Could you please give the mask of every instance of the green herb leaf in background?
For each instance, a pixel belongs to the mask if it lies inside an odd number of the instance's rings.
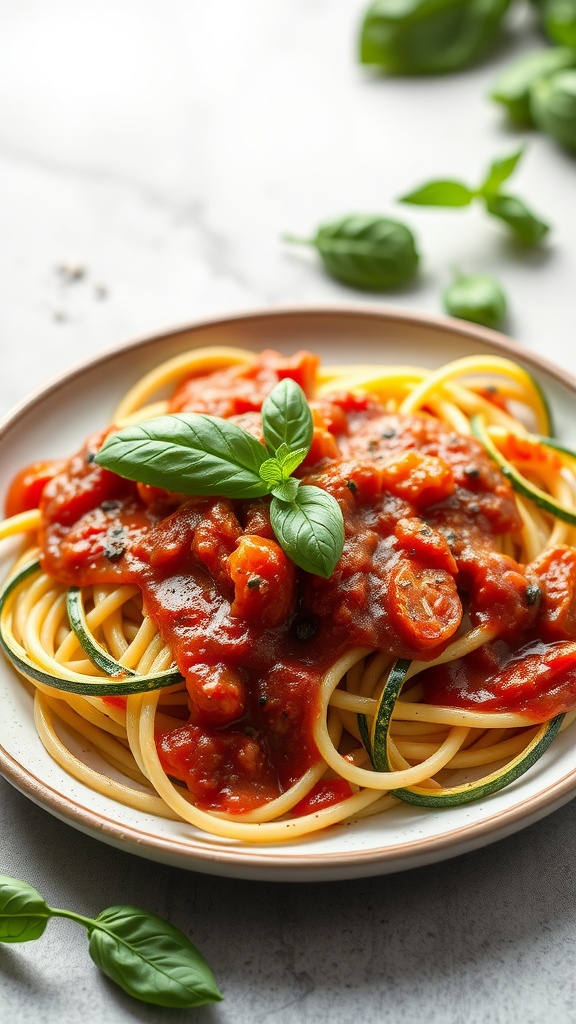
[[[495,277],[486,274],[466,275],[458,274],[453,283],[443,292],[443,302],[445,310],[449,315],[496,329],[502,326],[506,317],[507,307],[506,298],[501,286]]]
[[[300,568],[326,578],[330,577],[341,555],[344,542],[344,525],[340,507],[333,497],[317,486],[300,486],[294,500],[288,503],[273,497],[271,504],[271,521],[274,532],[284,550]]]
[[[534,124],[531,108],[531,89],[538,81],[548,78],[558,71],[576,67],[576,50],[565,47],[548,47],[521,56],[508,65],[495,81],[490,92],[490,97],[505,107],[511,119],[520,125],[528,127]]]
[[[475,196],[475,192],[462,183],[449,180],[435,180],[402,197],[400,201],[415,205],[451,207],[462,207],[470,205]]]
[[[401,222],[380,216],[350,215],[320,226],[314,238],[302,239],[289,235],[285,236],[285,242],[309,245],[316,248],[329,274],[348,285],[366,291],[390,291],[407,284],[416,275],[419,259],[413,234],[408,227]]]
[[[474,198],[484,202],[488,213],[504,221],[517,239],[528,245],[535,246],[541,243],[549,231],[549,225],[530,211],[524,201],[514,196],[500,193],[499,188],[511,176],[522,156],[525,149],[521,148],[509,156],[495,160],[491,165],[485,179],[478,188],[473,189],[456,182],[437,181],[429,183],[403,196],[399,201],[421,205],[445,206],[468,205],[468,202],[455,202],[460,194],[465,199],[464,189]],[[452,197],[448,185],[457,190]],[[445,202],[441,201],[445,193]]]
[[[478,191],[481,195],[486,196],[491,195],[499,191],[502,184],[512,175],[524,152],[524,148],[522,146],[518,151],[507,157],[498,159],[493,162],[484,181]]]
[[[444,73],[469,66],[487,50],[499,34],[503,17],[508,7],[509,0],[374,0],[365,14],[360,35],[360,59],[363,64],[377,67],[389,73],[410,75]]]
[[[535,4],[540,16],[542,26],[549,39],[554,43],[576,49],[576,0],[536,0]]]
[[[534,214],[520,198],[508,195],[496,194],[486,197],[486,207],[489,213],[506,223],[518,240],[530,246],[538,246],[550,231],[549,225]]]
[[[541,79],[533,84],[530,95],[530,108],[535,125],[550,135],[562,146],[572,151],[576,151],[576,69],[559,71],[545,79]]]
[[[272,517],[272,525],[279,543],[295,564],[321,576],[329,575],[343,552],[344,532],[342,513],[337,501],[316,485],[303,486],[291,475],[309,451],[313,435],[312,413],[302,390],[293,380],[282,380],[271,392],[263,405],[263,428],[268,448],[238,426],[224,419],[196,414],[177,414],[154,418],[126,428],[109,436],[95,458],[96,463],[122,476],[178,493],[248,499],[272,494],[271,507],[281,506],[281,514]],[[275,522],[280,524],[278,533]]]
[[[0,942],[22,942],[40,938],[50,917],[64,917],[81,924],[88,931],[90,956],[101,970],[131,996],[145,1002],[168,1007],[193,1007],[219,1001],[222,997],[210,968],[201,954],[184,934],[164,919],[132,906],[117,906],[109,908],[93,919],[66,910],[49,907],[36,890],[25,882],[0,874]]]

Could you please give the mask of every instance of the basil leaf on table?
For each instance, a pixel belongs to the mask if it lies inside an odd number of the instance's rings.
[[[510,177],[520,161],[524,151],[523,147],[509,156],[493,161],[483,181],[478,188],[473,189],[458,182],[444,181],[430,182],[402,197],[399,201],[419,205],[442,206],[467,206],[473,198],[485,203],[487,212],[505,222],[516,238],[529,245],[539,245],[549,232],[549,225],[532,213],[524,202],[517,197],[501,193],[499,188]]]
[[[416,275],[419,259],[413,234],[407,226],[400,222],[386,217],[366,215],[348,215],[320,226],[315,236],[306,240],[288,234],[285,238],[288,243],[309,245],[316,248],[328,273],[343,283],[362,290],[379,292],[393,290],[409,282]]]
[[[375,66],[391,74],[436,74],[454,71],[470,65],[485,52],[498,36],[503,18],[510,0],[374,0],[365,14],[360,34],[360,59],[363,64]]]
[[[183,933],[158,916],[146,913],[133,906],[113,906],[98,915],[89,931],[89,955],[99,968],[130,995],[147,1003],[178,1008],[193,1007],[220,1000],[221,996],[212,973],[205,959]]]
[[[501,286],[495,277],[485,274],[457,275],[455,280],[443,293],[444,308],[449,315],[472,322],[493,328],[499,328],[505,320],[507,309],[506,298]]]
[[[549,225],[534,214],[530,210],[523,201],[517,197],[499,194],[486,197],[486,207],[488,212],[506,223],[518,239],[525,244],[533,246],[539,245],[549,232]]]
[[[550,40],[558,45],[576,48],[576,0],[536,0],[535,5],[539,13],[543,29]]]
[[[312,443],[313,431],[312,414],[302,389],[290,377],[279,382],[266,399],[262,407],[262,425],[265,439],[269,448],[275,453],[284,445],[290,450],[304,449],[304,458]]]
[[[499,191],[501,185],[511,176],[524,153],[524,149],[522,146],[518,151],[507,157],[497,159],[492,162],[487,175],[484,181],[478,190],[481,195],[490,195]]]
[[[284,502],[273,496],[270,509],[272,527],[284,550],[300,568],[326,578],[330,577],[341,555],[344,542],[344,525],[341,511],[337,501],[326,492],[315,486],[301,485],[292,503]]]
[[[534,122],[537,127],[551,135],[559,144],[572,151],[576,150],[576,69],[560,71],[546,79],[540,80],[534,84],[531,90],[531,110]]]
[[[454,207],[461,207],[468,206],[475,197],[475,192],[462,183],[449,180],[435,180],[402,197],[399,201],[415,205]]]
[[[259,469],[268,456],[264,447],[254,438],[235,424],[223,419],[195,413],[180,413],[155,418],[138,423],[109,436],[95,458],[96,463],[128,479],[173,491],[201,496],[220,495],[245,498],[260,497],[267,493],[267,488],[259,473]]]
[[[88,931],[90,956],[101,970],[131,996],[144,1002],[167,1007],[194,1007],[221,1000],[221,995],[211,970],[203,956],[183,933],[164,919],[129,905],[110,907],[93,919],[68,910],[48,906],[39,893],[25,882],[5,875],[0,875],[0,942],[23,942],[40,938],[50,918],[64,917],[82,925]]]
[[[52,915],[50,909],[37,891],[28,884],[4,875],[0,875],[0,941],[10,943],[23,942],[39,938],[43,933],[47,923]]]
[[[547,79],[558,71],[576,67],[576,50],[565,47],[548,47],[524,55],[511,63],[498,77],[494,83],[490,92],[490,98],[504,106],[512,120],[523,126],[532,126],[534,122],[531,107],[531,91],[533,86],[542,79]]]

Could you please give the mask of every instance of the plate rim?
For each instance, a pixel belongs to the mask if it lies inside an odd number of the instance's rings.
[[[377,849],[314,853],[314,849],[296,854],[290,853],[290,844],[212,846],[194,834],[185,840],[151,833],[142,827],[116,821],[104,811],[95,811],[59,791],[18,762],[0,743],[0,773],[20,792],[53,815],[96,838],[139,855],[195,871],[271,881],[313,881],[390,873],[445,859],[491,843],[528,826],[553,811],[576,795],[576,766],[544,790],[522,801],[449,831]],[[133,338],[107,348],[70,366],[27,394],[0,419],[0,441],[4,441],[21,416],[41,401],[51,399],[59,389],[102,365],[133,352],[207,328],[252,321],[294,319],[301,317],[368,319],[419,327],[487,345],[504,357],[517,359],[554,379],[576,395],[576,376],[502,333],[454,318],[377,304],[359,303],[301,304],[261,308],[202,318]]]

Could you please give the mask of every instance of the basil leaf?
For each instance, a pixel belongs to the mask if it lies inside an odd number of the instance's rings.
[[[531,126],[533,122],[530,98],[532,86],[543,79],[547,79],[557,71],[576,67],[576,50],[564,47],[549,47],[523,55],[505,68],[495,81],[490,93],[490,98],[505,106],[511,119],[523,126]]]
[[[330,577],[342,553],[344,542],[344,525],[342,513],[337,501],[323,489],[310,485],[302,485],[298,491],[293,502],[287,503],[273,496],[270,510],[272,527],[280,545],[295,564],[306,571],[326,578]]]
[[[509,157],[499,159],[493,162],[486,178],[478,191],[483,195],[487,195],[497,192],[502,184],[511,176],[522,156],[524,152],[524,147],[522,147]]]
[[[158,916],[146,913],[132,906],[114,906],[105,910],[91,923],[89,948],[90,956],[100,969],[130,995],[145,1002],[168,1007],[193,1007],[221,1000],[222,997],[208,964],[200,953],[182,932]]]
[[[549,225],[533,214],[522,200],[513,196],[497,194],[486,196],[486,205],[488,212],[502,220],[508,225],[519,240],[528,245],[536,246],[541,243],[550,230]]]
[[[265,439],[268,446],[278,457],[278,449],[285,444],[289,450],[304,448],[307,454],[311,444],[313,435],[312,414],[303,391],[296,382],[289,378],[285,378],[276,385],[264,401],[262,408],[262,425]]]
[[[559,144],[572,151],[576,150],[576,69],[560,71],[544,80],[535,82],[531,91],[531,110],[535,125],[553,137]]]
[[[347,285],[367,291],[389,291],[400,287],[408,282],[415,276],[419,261],[413,234],[407,226],[398,221],[378,216],[351,215],[323,225],[318,230],[315,238],[303,243],[315,246],[328,273]],[[305,241],[288,236],[285,240],[298,243]]]
[[[284,479],[287,479],[302,462],[308,453],[308,449],[303,447],[290,452],[286,445],[282,445],[276,453],[276,458],[281,468]]]
[[[298,489],[300,485],[300,481],[294,477],[289,477],[279,484],[272,487],[271,492],[273,496],[285,502],[291,502],[295,500]]]
[[[449,180],[435,180],[400,198],[400,202],[416,205],[452,207],[461,207],[468,206],[475,196],[475,192],[462,183]]]
[[[268,486],[268,491],[272,487],[283,482],[284,481],[284,477],[280,463],[277,458],[269,458],[260,466],[259,473],[260,477]]]
[[[44,932],[47,922],[52,915],[50,909],[37,891],[26,883],[6,875],[0,875],[0,941],[8,943],[23,942],[39,938]]]
[[[258,473],[267,458],[266,448],[253,437],[236,425],[226,420],[195,413],[186,414],[182,413],[158,417],[129,426],[107,438],[94,461],[123,477],[171,491],[201,496],[218,495],[233,498],[249,498],[263,496],[269,489]]]
[[[500,31],[501,22],[508,6],[509,0],[373,0],[365,16],[360,39],[360,58],[363,64],[375,65],[393,74],[429,74],[450,72],[470,65],[494,42]]]
[[[490,275],[460,275],[443,293],[444,308],[449,315],[496,329],[501,326],[506,316],[507,306],[505,295],[497,279]]]

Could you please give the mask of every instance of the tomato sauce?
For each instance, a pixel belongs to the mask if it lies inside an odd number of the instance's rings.
[[[575,614],[567,609],[555,616],[561,577],[576,578],[576,565],[563,554],[528,571],[496,550],[495,537],[522,527],[508,483],[475,439],[459,436],[428,414],[401,416],[388,413],[375,398],[364,394],[338,393],[313,402],[314,438],[309,454],[297,473],[304,481],[322,487],[337,499],[344,515],[346,539],[342,556],[329,580],[296,569],[273,538],[266,499],[248,501],[178,496],[121,479],[92,461],[106,434],[92,437],[42,489],[41,557],[44,569],[67,585],[128,581],[141,588],[145,610],[171,648],[189,693],[189,720],[156,738],[164,770],[188,786],[200,808],[244,812],[278,796],[319,759],[313,736],[322,674],[345,652],[356,645],[385,650],[398,657],[433,660],[455,636],[466,614],[473,625],[497,625],[508,654],[499,653],[492,672],[516,673],[515,651],[537,635],[540,619],[544,622],[543,640],[559,641],[576,634]],[[267,351],[252,368],[232,367],[185,381],[171,399],[171,409],[227,416],[261,438],[260,409],[264,397],[280,378],[290,376],[312,395],[317,359],[306,352],[287,359]],[[465,707],[484,702],[470,692],[485,670],[473,662],[461,668],[468,679],[466,691],[457,680],[444,688],[431,669],[428,696]],[[559,680],[561,656],[554,650],[545,664]],[[331,789],[319,787],[318,806],[329,806]],[[528,657],[544,656],[534,647]]]

